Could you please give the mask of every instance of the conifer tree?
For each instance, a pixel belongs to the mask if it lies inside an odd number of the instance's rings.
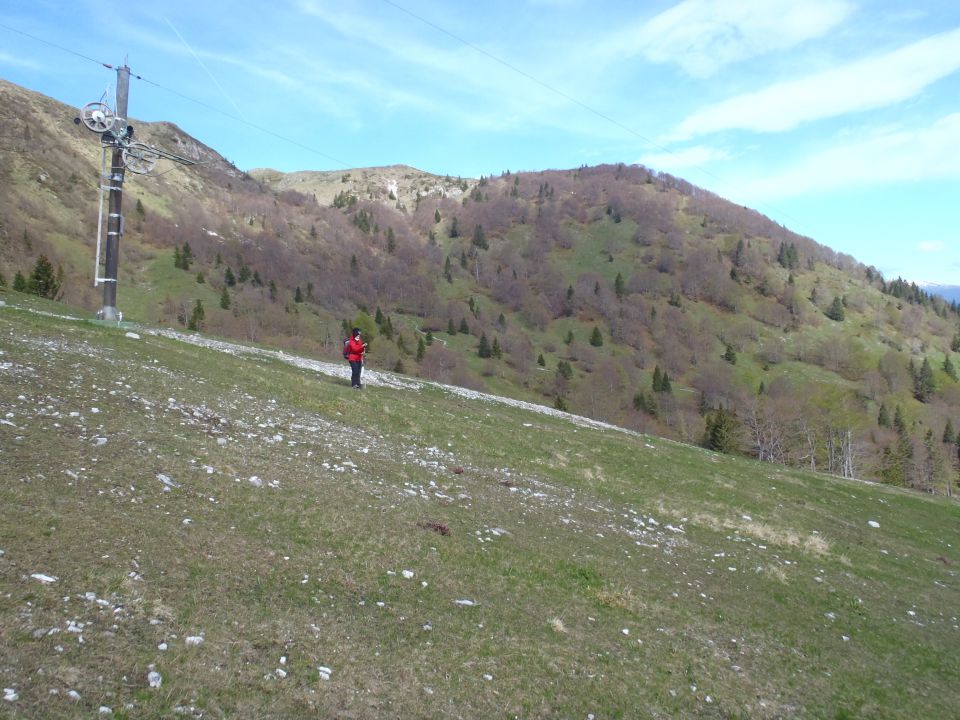
[[[568,332],[564,339],[565,344],[570,345],[574,340],[574,336],[572,330],[568,330]]]
[[[428,347],[433,344],[434,338],[432,331],[428,330],[425,336],[425,343]]]
[[[461,321],[458,330],[461,334],[470,334],[470,329],[465,317],[461,319]]]
[[[457,335],[457,330],[451,317],[448,321],[447,333],[452,336]]]
[[[841,297],[837,296],[833,300],[832,304],[828,309],[825,314],[829,319],[840,322],[845,320],[845,309]]]
[[[196,282],[199,284],[204,284],[205,282],[205,277],[203,273],[201,272],[197,272],[196,277]]]
[[[450,238],[456,238],[460,236],[458,221],[458,217],[454,216],[451,221],[451,223],[448,234]]]
[[[739,424],[732,413],[721,407],[714,413],[707,418],[705,444],[707,448],[721,453],[732,454],[737,452],[739,448],[739,442],[737,436],[739,432]]]
[[[180,269],[182,268],[182,260],[181,253],[179,245],[175,245],[173,262],[175,268]]]
[[[545,361],[544,357],[542,353],[538,354],[537,363],[540,367],[545,367]]]
[[[735,365],[737,361],[737,357],[736,353],[734,349],[731,345],[727,344],[725,352],[723,356],[724,360],[732,365]]]
[[[295,289],[294,300],[295,303],[302,303],[304,299],[301,289],[298,284]]]
[[[614,291],[617,298],[622,300],[624,296],[625,292],[625,283],[622,274],[618,272],[614,284]]]
[[[950,418],[947,418],[942,438],[942,442],[946,444],[952,444],[957,440],[957,436]]]
[[[499,340],[495,335],[491,348],[491,358],[498,359],[502,358],[502,348],[499,342]]]
[[[936,390],[935,382],[932,369],[928,359],[925,357],[919,372],[917,373],[914,385],[914,395],[916,399],[922,402],[927,402]]]
[[[441,215],[439,209],[435,209],[434,218],[435,223],[439,223],[441,220]]]
[[[877,423],[879,427],[891,427],[891,421],[889,416],[889,412],[885,404],[881,403],[878,413],[877,419]]]
[[[473,245],[480,249],[488,249],[489,245],[484,232],[482,225],[478,224],[475,228],[472,241]]]
[[[591,335],[590,342],[591,346],[597,347],[601,347],[603,344],[603,338],[599,327],[595,326]]]
[[[662,371],[657,364],[653,372],[652,381],[652,390],[659,393],[662,385]]]
[[[224,281],[227,286],[232,287],[236,285],[236,278],[231,268],[228,265],[224,273]]]
[[[27,280],[19,270],[15,274],[12,289],[17,292],[27,292]]]
[[[422,362],[425,356],[426,352],[426,344],[421,336],[418,340],[416,355],[416,362]]]
[[[953,364],[949,354],[946,354],[943,365],[943,369],[946,374],[952,379],[956,381],[958,379],[957,372]]]
[[[197,299],[196,301],[188,323],[188,329],[192,331],[199,331],[202,329],[205,313],[201,300]]]
[[[220,307],[223,309],[229,309],[231,305],[230,294],[229,296],[228,288],[224,287],[221,294],[220,301]]]
[[[478,356],[482,358],[490,358],[492,353],[490,345],[484,332],[479,340],[478,351]]]
[[[61,287],[63,274],[62,269],[55,272],[52,264],[44,254],[37,259],[33,270],[27,281],[26,292],[48,299],[56,299]]]

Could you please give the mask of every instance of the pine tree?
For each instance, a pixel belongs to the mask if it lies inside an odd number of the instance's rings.
[[[17,292],[27,292],[27,280],[19,270],[15,274],[12,289]]]
[[[387,247],[386,245],[387,252],[392,254],[396,248],[396,237],[394,231],[392,227],[389,227],[387,233]]]
[[[48,299],[56,299],[62,283],[62,270],[55,272],[52,264],[45,255],[41,255],[36,262],[34,268],[27,281],[26,292]]]
[[[665,371],[662,376],[660,388],[660,392],[664,394],[668,394],[672,393],[672,388],[669,377],[666,371]]]
[[[173,259],[174,267],[178,269],[182,269],[182,258],[180,248],[178,245],[175,245],[174,252],[174,257]]]
[[[842,299],[838,296],[834,298],[834,299],[831,305],[825,313],[828,318],[835,321],[840,322],[845,320],[845,311]]]
[[[242,263],[237,275],[237,279],[238,283],[243,284],[249,281],[251,277],[251,271],[249,267]]]
[[[224,275],[224,282],[228,287],[232,287],[236,285],[236,278],[231,268],[227,265]]]
[[[485,333],[481,335],[478,347],[478,356],[482,358],[491,358],[491,349]]]
[[[194,259],[192,253],[189,243],[185,241],[181,253],[181,269],[189,272],[190,266]]]
[[[732,365],[735,365],[737,361],[737,357],[736,353],[734,349],[731,345],[727,344],[725,352],[723,356],[724,360]]]
[[[228,289],[224,287],[221,294],[220,301],[220,307],[225,310],[230,308],[231,304],[231,301]]]
[[[603,338],[599,327],[595,326],[591,335],[590,342],[591,346],[597,347],[601,347],[603,344]]]
[[[954,337],[951,343],[951,350],[955,352],[960,352],[960,331]]]
[[[732,454],[738,452],[739,444],[737,437],[739,430],[739,424],[734,415],[722,407],[707,418],[705,444],[707,448],[721,453]]]
[[[652,390],[655,392],[660,392],[662,385],[662,371],[657,364],[653,372],[652,381]]]
[[[622,274],[618,272],[614,284],[614,291],[617,298],[622,300],[625,294],[625,283]]]
[[[927,402],[934,393],[936,389],[932,368],[927,357],[925,357],[920,370],[917,374],[914,384],[914,395],[916,399],[922,402]]]
[[[559,360],[557,367],[557,372],[560,376],[566,380],[571,379],[573,374],[573,369],[569,362],[563,360]]]
[[[878,412],[877,423],[879,427],[891,427],[891,421],[889,416],[889,412],[885,404],[882,403],[880,407]]]
[[[452,336],[457,335],[457,330],[451,317],[448,321],[447,333]]]
[[[275,280],[270,280],[268,288],[268,292],[271,302],[276,302],[278,289]]]
[[[456,238],[460,236],[458,221],[458,219],[455,215],[452,219],[448,234],[449,238]]]
[[[942,442],[946,444],[952,444],[957,440],[957,436],[950,418],[947,418],[942,438]]]
[[[543,367],[545,367],[545,361],[544,357],[542,353],[541,352],[538,356],[537,361],[538,366]]]
[[[894,429],[901,435],[905,435],[907,432],[907,428],[901,405],[896,405],[893,423]]]
[[[491,357],[495,359],[502,359],[502,348],[499,342],[499,339],[495,336],[492,344],[491,351]]]
[[[295,289],[294,300],[295,303],[302,303],[304,300],[303,295],[301,289],[298,284]]]
[[[375,314],[374,320],[378,327],[383,325],[385,318],[381,308],[377,306]]]
[[[462,334],[470,334],[470,329],[467,323],[466,318],[462,318],[458,328],[458,332]]]
[[[196,275],[196,280],[197,284],[204,284],[205,282],[205,277],[203,273],[199,271]]]
[[[188,329],[192,331],[199,331],[202,329],[205,313],[201,300],[197,299],[188,323]]]
[[[478,224],[475,228],[472,241],[473,245],[480,249],[488,249],[489,245],[482,227],[483,226]]]
[[[1,274],[0,272],[0,288],[6,288],[7,286],[7,282],[5,277],[2,272]]]
[[[422,362],[425,356],[426,352],[426,344],[421,336],[418,340],[418,343],[415,357],[417,362]]]
[[[441,220],[441,215],[439,209],[435,209],[434,218],[435,223],[439,223]]]
[[[434,337],[432,331],[428,330],[425,336],[425,343],[428,347],[433,345]]]
[[[572,330],[568,330],[567,335],[566,335],[564,340],[565,344],[569,345],[573,343],[574,339],[574,336]]]
[[[359,273],[359,266],[356,255],[352,254],[350,262],[350,272],[352,277],[357,277]]]
[[[957,372],[953,364],[949,354],[946,354],[943,365],[943,370],[949,377],[955,381],[958,379]]]

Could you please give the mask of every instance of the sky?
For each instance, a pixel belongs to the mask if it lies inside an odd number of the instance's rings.
[[[791,229],[876,268],[889,278],[960,286],[960,3],[955,0],[496,0],[274,0],[270,3],[189,0],[106,2],[85,0],[0,0],[0,77],[76,107],[103,99],[113,105],[117,73],[102,64],[131,67],[129,114],[133,121],[170,121],[243,169],[332,170],[404,164],[435,174],[468,177],[622,162],[668,173],[758,211]]]

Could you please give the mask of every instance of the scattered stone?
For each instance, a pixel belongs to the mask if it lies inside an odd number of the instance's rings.
[[[876,521],[872,520],[869,520],[867,524],[872,528],[879,528],[880,524]]]
[[[323,666],[318,667],[319,676],[320,680],[329,681],[332,675],[332,671],[329,667]]]
[[[44,584],[50,584],[58,581],[57,577],[41,573],[33,573],[30,577],[39,581]]]

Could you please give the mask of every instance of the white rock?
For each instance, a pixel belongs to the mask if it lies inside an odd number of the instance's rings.
[[[201,636],[189,636],[185,638],[185,642],[186,646],[190,647],[194,647],[202,645],[205,639]]]
[[[872,528],[879,528],[880,524],[876,521],[873,520],[869,520],[867,524]]]
[[[414,576],[414,572],[409,570],[403,570],[402,572],[402,576],[407,579],[412,579]]]
[[[132,339],[138,340],[142,338],[137,333],[131,332],[127,332],[126,334],[125,332],[125,337]]]
[[[168,645],[166,642],[162,642],[157,646],[159,651],[165,651],[168,649]]]
[[[106,706],[100,706],[98,711],[100,715],[112,715],[112,709]]]
[[[323,666],[319,666],[318,669],[320,679],[325,681],[329,681],[332,675],[332,671],[329,667]]]
[[[75,701],[80,701],[81,697],[80,693],[75,690],[71,689],[65,694],[70,698]]]
[[[474,601],[467,599],[458,599],[454,601],[455,605],[462,607],[472,607],[476,605]]]
[[[160,688],[162,684],[162,677],[159,672],[153,670],[148,673],[147,677],[150,688]]]
[[[48,575],[41,573],[31,573],[31,578],[35,579],[45,584],[50,584],[55,582],[59,579],[55,576]]]
[[[19,696],[16,691],[12,688],[4,688],[4,700],[9,702],[13,702],[17,700]]]

